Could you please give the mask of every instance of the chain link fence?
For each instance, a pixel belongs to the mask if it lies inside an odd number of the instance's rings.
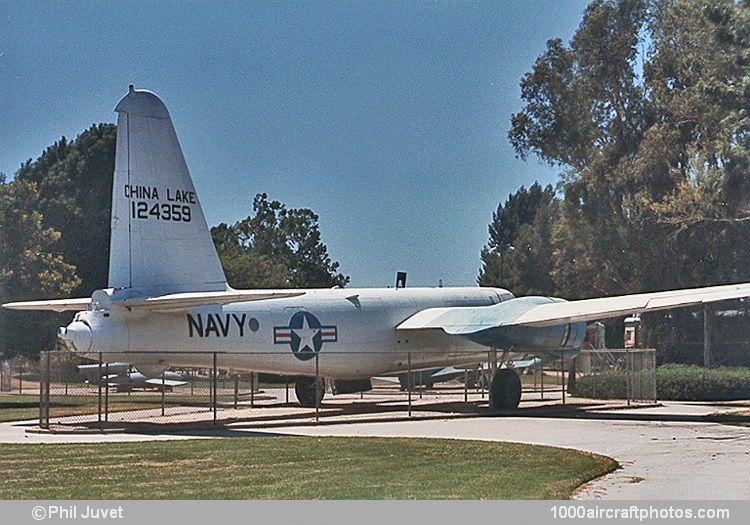
[[[324,421],[379,420],[418,416],[438,417],[442,414],[487,414],[492,362],[502,354],[484,356],[484,360],[469,367],[428,368],[424,363],[439,363],[445,358],[443,354],[405,353],[403,357],[407,372],[389,377],[375,377],[370,380],[345,382],[326,380],[323,374],[307,378],[308,386],[306,407],[299,404],[296,377],[284,377],[233,370],[231,365],[252,355],[262,358],[262,354],[234,354],[210,353],[190,355],[191,367],[164,367],[154,355],[138,368],[104,354],[93,360],[68,351],[43,352],[39,361],[17,360],[3,362],[3,385],[10,385],[9,397],[0,398],[0,406],[12,396],[16,405],[25,407],[24,418],[16,414],[15,419],[38,419],[42,428],[72,429],[77,428],[98,429],[156,425],[162,430],[167,426],[227,423],[245,423],[259,428]],[[625,372],[622,395],[609,398],[634,400],[655,399],[654,351],[583,352],[577,359],[578,383],[593,379],[592,397],[600,397],[612,380],[606,373],[612,371]],[[565,403],[571,359],[549,357],[544,365],[539,359],[529,359],[526,367],[519,371],[525,406]],[[310,359],[310,370],[324,370],[331,353]]]
[[[67,351],[42,353],[37,369],[36,386],[39,397],[39,415],[41,428],[60,427],[112,428],[124,425],[145,424],[173,425],[250,420],[270,426],[276,423],[304,422],[341,417],[407,417],[412,415],[413,402],[421,401],[429,404],[429,410],[452,412],[475,409],[489,398],[480,368],[455,370],[449,376],[444,375],[433,381],[429,376],[441,369],[422,370],[390,377],[377,377],[370,380],[342,382],[327,380],[322,374],[308,379],[315,391],[325,395],[319,401],[300,406],[296,386],[297,378],[234,371],[227,365],[239,358],[247,359],[249,355],[261,358],[263,354],[237,354],[217,353],[191,354],[192,367],[170,367],[168,371],[154,373],[155,365],[135,367],[103,354],[95,361]],[[415,363],[437,360],[438,356],[420,353],[404,356],[406,361],[413,359]],[[311,360],[310,368],[316,370],[333,356],[329,353]],[[459,403],[469,403],[468,408],[458,409]]]
[[[600,350],[583,350],[576,359],[577,363],[577,372],[581,374],[576,380],[575,395],[596,399],[624,399],[629,403],[657,403],[656,378],[656,351],[652,349],[602,349]]]
[[[179,422],[183,420],[216,421],[220,409],[254,407],[256,402],[262,399],[258,374],[248,373],[236,373],[218,368],[216,354],[200,354],[194,358],[197,366],[186,368],[171,368],[160,373],[143,373],[128,363],[119,362],[101,354],[98,360],[87,359],[70,352],[42,352],[39,366],[40,426],[47,429],[51,425],[94,426],[102,428],[107,425],[128,422]]]
[[[27,393],[33,393],[38,390],[38,361],[22,357],[17,357],[9,359],[0,359],[0,393],[15,393],[21,395]]]

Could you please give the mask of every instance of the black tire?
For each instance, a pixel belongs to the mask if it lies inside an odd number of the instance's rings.
[[[312,377],[300,377],[296,379],[295,386],[295,393],[300,405],[306,407],[314,407],[319,406],[323,398],[325,392],[322,378],[320,381],[320,386],[316,389],[316,378]]]
[[[491,411],[506,410],[516,409],[519,405],[521,397],[521,382],[518,373],[512,369],[505,368],[497,370],[490,386],[490,399],[489,406]]]

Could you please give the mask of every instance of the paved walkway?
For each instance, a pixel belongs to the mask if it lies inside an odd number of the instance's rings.
[[[750,429],[696,421],[669,421],[613,419],[617,417],[630,418],[647,415],[669,418],[681,414],[685,416],[714,413],[716,408],[672,405],[654,409],[633,409],[602,413],[603,419],[594,419],[595,413],[584,419],[509,417],[427,421],[416,421],[408,423],[381,423],[289,428],[283,429],[283,433],[304,435],[436,437],[518,442],[571,448],[603,454],[617,459],[623,468],[583,487],[575,497],[584,499],[747,499],[750,495]]]

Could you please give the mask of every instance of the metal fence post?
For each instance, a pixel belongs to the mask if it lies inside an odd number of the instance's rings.
[[[595,354],[592,354],[591,356],[592,368],[591,366],[592,382],[592,398],[596,399],[596,382],[597,376],[599,372],[599,365],[598,361],[595,366],[593,364],[595,360]]]
[[[104,418],[105,422],[108,422],[108,408],[109,386],[109,363],[105,363],[105,387],[104,410]]]
[[[44,397],[47,408],[46,414],[47,412],[47,429],[49,426],[49,411],[51,407],[50,394],[51,396],[51,357],[52,355],[49,351],[46,362],[46,368],[45,373],[46,377],[45,386],[45,393]]]
[[[482,374],[482,399],[484,399],[484,394],[485,386],[489,390],[490,383],[488,379],[492,379],[492,367],[489,362],[492,361],[492,351],[487,352],[487,373]]]
[[[165,377],[166,371],[163,371],[162,374],[161,403],[161,415],[164,416],[165,414],[165,391],[166,393]]]
[[[408,417],[411,417],[412,413],[412,383],[413,381],[411,371],[411,354],[410,351],[407,355],[407,379],[408,401]]]
[[[43,351],[40,355],[40,372],[41,376],[40,381],[40,400],[39,427],[45,429],[49,429],[50,377],[50,351]]]
[[[645,355],[641,352],[639,356],[639,393],[641,401],[645,401],[646,397],[644,391],[643,373],[644,369]]]
[[[464,368],[464,403],[468,402],[468,370]]]
[[[213,409],[213,379],[212,381],[213,375],[213,367],[212,365],[209,369],[208,367],[209,375],[209,384],[207,388],[209,396],[209,408],[208,406],[210,413]]]
[[[98,390],[97,399],[98,397],[98,425],[101,430],[102,426],[102,354],[98,352],[98,365],[97,370],[98,376],[97,380]]]
[[[45,428],[44,423],[44,413],[45,409],[44,404],[44,383],[45,379],[43,375],[44,365],[43,367],[44,357],[45,351],[40,351],[40,358],[39,367],[40,371],[39,394],[39,428]]]
[[[627,405],[631,405],[631,372],[630,353],[629,349],[626,349],[626,391]]]
[[[218,380],[217,367],[217,354],[215,351],[213,354],[213,362],[212,387],[211,385],[213,396],[212,404],[213,416],[213,424],[216,425],[217,423],[217,384]]]
[[[544,363],[542,360],[539,364],[540,366],[540,400],[543,401],[544,399]]]
[[[251,387],[250,400],[250,404],[251,408],[254,408],[254,395],[256,387],[256,383],[255,378],[256,375],[255,372],[251,372]]]
[[[285,379],[285,403],[288,404],[289,402],[289,381],[286,377]]]
[[[239,382],[239,374],[235,374],[234,377],[234,409],[236,410],[238,407]]]
[[[656,351],[655,348],[652,352],[652,357],[651,362],[653,370],[653,400],[654,404],[657,404],[657,379],[656,356]]]
[[[315,416],[316,422],[319,421],[320,395],[320,388],[319,365],[319,354],[315,353]]]

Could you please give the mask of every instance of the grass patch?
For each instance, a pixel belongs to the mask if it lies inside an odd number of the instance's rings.
[[[244,438],[128,443],[32,445],[4,445],[0,463],[0,499],[565,499],[581,484],[618,468],[617,462],[609,458],[568,449],[497,442],[465,441],[441,439],[298,437],[256,437]]]
[[[98,410],[98,399],[95,395],[55,395],[50,398],[50,416],[55,418],[82,415],[96,414]],[[0,400],[0,422],[16,421],[30,419],[35,419],[39,417],[39,395],[1,395]],[[161,407],[161,394],[156,394],[127,396],[110,394],[108,406],[110,413],[131,410],[153,409]],[[175,396],[171,394],[167,394],[164,407],[171,407],[188,404],[199,406],[208,406],[208,401],[205,397]],[[220,403],[222,399],[218,396]]]

